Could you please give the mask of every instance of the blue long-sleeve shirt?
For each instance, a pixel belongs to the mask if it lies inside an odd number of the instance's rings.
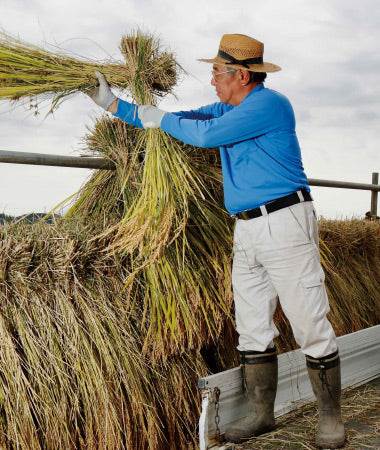
[[[222,165],[225,207],[232,214],[261,206],[275,199],[289,194],[303,187],[309,190],[306,176],[303,169],[300,149],[295,130],[295,121],[293,109],[287,98],[275,91],[266,88],[262,83],[246,96],[238,106],[216,103],[202,107],[196,110],[167,113],[162,119],[161,128],[174,137],[188,144],[205,148],[219,147]],[[129,123],[142,128],[142,125],[135,111],[135,106],[119,100],[118,110],[115,115]]]

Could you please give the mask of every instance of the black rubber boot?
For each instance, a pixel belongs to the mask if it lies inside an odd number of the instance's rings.
[[[227,441],[237,443],[243,442],[253,437],[264,433],[274,428],[275,421],[274,416],[274,404],[276,395],[278,378],[278,365],[276,348],[269,349],[265,352],[241,352],[241,357],[242,367],[245,389],[248,399],[248,409],[247,416],[232,423],[225,433],[225,437]]]
[[[343,447],[345,440],[345,432],[341,417],[341,408],[340,404],[341,390],[341,382],[340,361],[338,351],[322,358],[314,358],[306,355],[307,366],[310,379],[314,394],[317,400],[319,409],[319,429],[316,436],[316,444],[319,448],[332,449]]]

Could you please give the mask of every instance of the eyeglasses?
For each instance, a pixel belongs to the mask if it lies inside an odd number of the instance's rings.
[[[236,70],[234,69],[229,69],[229,70],[222,72],[216,73],[213,69],[211,72],[212,77],[214,81],[217,81],[217,78],[215,78],[219,75],[230,72],[234,72]]]

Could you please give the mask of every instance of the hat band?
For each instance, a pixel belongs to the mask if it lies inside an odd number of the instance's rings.
[[[218,56],[229,61],[225,64],[234,64],[241,65],[247,68],[248,69],[249,68],[248,64],[262,64],[263,62],[263,57],[250,58],[242,60],[238,60],[233,57],[227,53],[221,50],[218,51]]]

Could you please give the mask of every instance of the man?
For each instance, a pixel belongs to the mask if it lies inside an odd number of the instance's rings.
[[[307,179],[303,169],[300,150],[296,135],[294,114],[290,102],[282,95],[263,86],[267,72],[277,72],[281,67],[263,61],[264,44],[240,33],[222,36],[217,57],[200,60],[213,64],[211,85],[215,87],[220,102],[196,110],[168,113],[150,105],[137,106],[114,97],[103,75],[97,73],[100,85],[88,94],[96,103],[125,121],[139,127],[149,128],[160,127],[166,132],[186,143],[205,148],[220,147],[223,175],[225,206],[236,219],[232,278],[240,353],[248,403],[248,415],[234,423],[226,432],[226,439],[238,443],[272,429],[274,425],[274,404],[277,386],[277,354],[272,340],[279,334],[272,320],[278,298],[291,325],[296,340],[305,354],[311,383],[319,406],[319,429],[316,440],[318,446],[324,448],[338,448],[344,444],[345,434],[340,411],[340,365],[335,334],[326,316],[329,308],[319,256],[317,224]]]

